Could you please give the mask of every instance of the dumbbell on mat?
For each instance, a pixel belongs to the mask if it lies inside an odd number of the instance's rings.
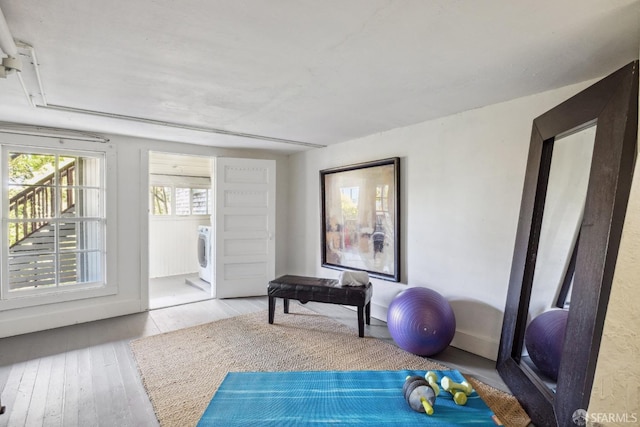
[[[437,383],[438,379],[437,375],[434,371],[429,371],[425,374],[425,378],[433,390],[437,398],[438,395],[439,397],[440,389]]]
[[[441,381],[441,385],[444,390],[452,394],[454,402],[459,405],[465,405],[467,401],[467,397],[474,391],[472,387],[466,380],[461,383],[454,382],[450,377],[444,376]]]
[[[434,411],[433,407],[436,398],[436,394],[430,384],[423,377],[417,376],[408,376],[405,381],[403,388],[403,394],[407,402],[412,409],[419,412],[425,412],[429,415],[432,415]]]

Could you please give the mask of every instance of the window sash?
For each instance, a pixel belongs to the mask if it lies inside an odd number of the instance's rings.
[[[6,299],[66,290],[106,285],[106,222],[105,153],[101,152],[42,150],[25,147],[2,146],[2,178],[4,182],[2,197],[3,202],[2,253],[2,298]],[[20,181],[12,171],[9,162],[17,155],[51,156],[55,158],[51,180],[41,184]],[[21,207],[17,208],[18,202],[11,204],[11,196],[24,195]],[[70,163],[74,165],[70,173],[68,167]]]
[[[180,185],[154,185],[152,184],[149,191],[150,203],[149,211],[152,216],[175,216],[182,217],[187,216],[210,215],[212,211],[212,193],[210,188],[206,187]]]

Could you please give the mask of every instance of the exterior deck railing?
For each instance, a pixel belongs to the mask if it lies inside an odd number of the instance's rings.
[[[9,222],[10,247],[16,246],[36,232],[49,224],[48,218],[54,217],[56,213],[55,190],[55,171],[10,198],[9,205],[9,218],[18,222]],[[59,188],[67,187],[60,196],[60,212],[67,212],[75,206],[74,185],[74,175],[76,167],[75,160],[61,168],[58,172],[60,184]]]

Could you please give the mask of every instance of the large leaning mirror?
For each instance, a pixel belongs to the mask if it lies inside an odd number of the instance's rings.
[[[535,119],[533,125],[518,226],[497,365],[498,372],[527,412],[535,425],[575,426],[573,417],[588,406],[629,193],[636,155],[638,112],[638,62],[635,61]],[[538,334],[559,336],[556,355],[547,340],[535,350],[531,345],[534,328]],[[535,322],[543,313],[564,314],[564,319],[539,326]],[[542,363],[552,358],[556,370],[550,373]],[[542,351],[542,362],[531,360],[535,351]]]

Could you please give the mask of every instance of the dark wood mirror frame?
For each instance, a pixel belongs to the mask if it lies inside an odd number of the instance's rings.
[[[605,318],[630,190],[637,149],[638,101],[638,61],[634,61],[534,120],[527,165],[497,365],[498,372],[536,425],[545,426],[575,426],[572,417],[576,410],[588,408]],[[597,127],[583,219],[576,253],[574,279],[566,332],[555,394],[521,359],[535,265],[554,141],[558,138],[595,123]]]

